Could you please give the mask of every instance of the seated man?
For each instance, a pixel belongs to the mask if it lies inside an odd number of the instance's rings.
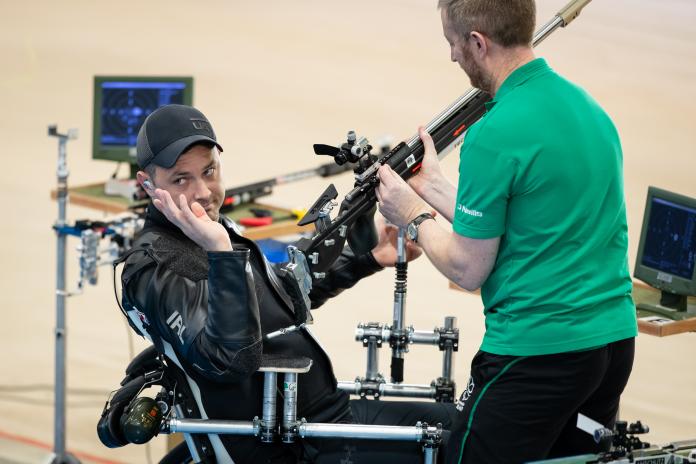
[[[254,242],[241,236],[233,222],[218,213],[224,197],[219,153],[222,149],[207,118],[195,108],[179,105],[167,105],[149,115],[139,133],[137,146],[138,180],[152,199],[145,224],[126,260],[122,276],[124,309],[136,310],[144,329],[160,349],[163,343],[171,346],[182,367],[199,387],[205,412],[210,419],[250,420],[261,413],[264,375],[257,373],[262,353],[309,357],[314,361],[310,372],[299,376],[298,416],[313,422],[413,425],[420,420],[449,427],[454,409],[450,404],[350,401],[346,393],[339,391],[329,358],[307,329],[303,329],[269,340],[263,340],[263,335],[293,325],[295,318],[292,302],[280,279]],[[255,438],[221,435],[220,439],[235,462],[357,461],[421,462],[421,450],[417,443],[399,443],[340,440],[304,440],[293,445],[262,444]],[[313,308],[319,307],[329,298],[352,286],[359,280],[395,262],[394,234],[382,229],[379,244],[369,253],[356,257],[347,246],[322,281],[315,284],[310,296]],[[411,259],[421,252],[411,245],[409,252]]]

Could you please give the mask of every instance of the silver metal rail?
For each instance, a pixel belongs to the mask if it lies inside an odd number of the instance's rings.
[[[365,391],[373,392],[373,396],[377,397],[384,396],[422,398],[434,398],[436,393],[436,388],[431,385],[425,385],[381,382],[377,381],[369,381],[362,379],[356,379],[354,382],[344,381],[337,382],[338,389],[354,395],[365,396]]]
[[[199,434],[225,434],[245,436],[256,436],[260,431],[260,425],[258,422],[223,420],[199,419],[185,419],[171,418],[167,422],[170,433]]]

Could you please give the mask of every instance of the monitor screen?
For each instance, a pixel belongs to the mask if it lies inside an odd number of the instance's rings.
[[[147,116],[161,106],[169,104],[192,104],[192,89],[193,79],[189,77],[153,77],[95,76],[94,93],[93,158],[127,162],[135,165],[135,149],[138,131]]]
[[[634,276],[654,287],[675,295],[696,295],[696,199],[653,187],[649,187]]]
[[[652,197],[650,212],[643,251],[642,264],[660,271],[690,280],[694,273],[694,252],[696,240],[696,209],[689,207],[657,197]]]

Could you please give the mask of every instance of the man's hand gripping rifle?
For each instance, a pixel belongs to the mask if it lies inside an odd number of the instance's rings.
[[[314,224],[316,233],[312,238],[304,238],[288,248],[289,261],[282,269],[286,276],[299,319],[308,317],[298,315],[310,309],[309,293],[313,282],[324,278],[328,269],[340,255],[347,240],[355,255],[370,252],[377,244],[377,235],[373,220],[376,204],[375,187],[380,183],[376,173],[381,165],[387,164],[404,179],[409,178],[420,170],[425,148],[417,135],[393,148],[390,152],[380,157],[371,154],[372,147],[364,137],[358,138],[352,130],[348,135],[347,142],[338,147],[319,144],[314,145],[315,154],[332,156],[339,166],[347,162],[355,163],[355,186],[343,199],[337,216],[332,219],[330,213],[336,205],[337,191],[332,183],[311,207],[298,225]],[[478,120],[485,111],[484,103],[490,100],[489,95],[477,89],[473,89],[436,117],[426,128],[434,140],[438,154],[444,154],[461,143],[466,128]]]
[[[364,137],[358,138],[352,130],[348,135],[347,142],[338,147],[316,144],[314,148],[316,154],[333,156],[337,164],[341,165],[347,162],[355,163],[355,186],[342,200],[337,216],[333,220],[329,214],[336,204],[338,193],[334,185],[330,185],[308,211],[298,225],[315,224],[316,233],[311,239],[303,238],[294,246],[288,247],[289,261],[282,269],[289,284],[299,321],[306,322],[310,303],[309,296],[313,281],[323,279],[327,271],[340,254],[347,240],[356,255],[371,251],[376,244],[377,238],[372,218],[376,208],[375,187],[380,183],[376,173],[381,165],[387,164],[406,181],[420,170],[425,148],[417,134],[393,148],[390,152],[379,158],[370,153],[372,148]],[[438,156],[442,157],[462,142],[466,129],[480,119],[486,110],[485,105],[492,98],[489,94],[474,88],[462,96],[431,121],[426,127],[426,131],[432,136]],[[563,8],[546,24],[535,33],[533,45],[537,45],[559,27],[565,27],[578,16],[582,9],[591,0],[573,0]]]

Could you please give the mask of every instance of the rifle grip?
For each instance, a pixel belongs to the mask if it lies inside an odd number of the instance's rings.
[[[349,230],[347,238],[350,247],[356,256],[368,253],[377,245],[378,241],[377,231],[374,222],[374,215],[376,211],[376,204],[363,214],[359,216]]]

